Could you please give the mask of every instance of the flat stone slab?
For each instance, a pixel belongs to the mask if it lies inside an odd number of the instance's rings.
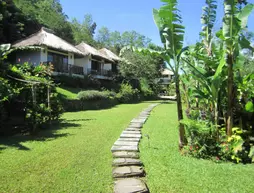
[[[141,131],[141,128],[133,128],[129,127],[124,130],[126,131]]]
[[[127,158],[116,158],[115,160],[114,158],[112,165],[115,166],[130,166],[134,165],[137,166],[141,166],[142,164],[142,163],[139,159]]]
[[[120,138],[116,141],[126,141],[139,142],[140,140],[140,138]]]
[[[143,123],[144,124],[146,122],[147,118],[135,118],[133,119],[132,119],[131,123]]]
[[[118,180],[114,182],[114,193],[147,193],[149,192],[147,187],[145,183],[142,180],[134,178],[128,178],[124,179]]]
[[[115,145],[111,148],[111,152],[122,151],[129,151],[138,152],[138,146],[115,146]]]
[[[121,133],[123,134],[141,134],[141,131],[126,131],[126,130]]]
[[[138,146],[138,143],[140,142],[126,141],[117,140],[114,144],[116,146]]]
[[[131,123],[130,122],[129,127],[136,128],[142,128],[143,127],[143,123],[139,123],[135,122],[137,123]]]
[[[140,115],[138,116],[142,116],[147,117],[150,115],[150,112],[142,112],[138,114]]]
[[[144,171],[142,167],[136,166],[125,166],[123,167],[117,167],[113,169],[112,174],[113,172],[113,176],[114,178],[118,178],[135,177],[144,176]]]
[[[112,154],[114,158],[137,158],[135,159],[139,158],[139,154],[135,152],[121,151],[116,151],[118,152],[113,152],[113,154]]]
[[[120,138],[139,138],[140,139],[141,138],[141,134],[122,134],[121,133]]]

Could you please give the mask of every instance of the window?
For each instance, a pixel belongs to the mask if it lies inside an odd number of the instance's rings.
[[[64,55],[56,54],[57,53],[48,52],[48,54],[47,61],[52,63],[54,67],[54,71],[59,72],[68,72],[68,57]]]

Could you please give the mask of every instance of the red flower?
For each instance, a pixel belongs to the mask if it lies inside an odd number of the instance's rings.
[[[190,150],[194,149],[192,148],[194,147],[190,146]]]
[[[198,149],[198,146],[196,146],[196,149]]]

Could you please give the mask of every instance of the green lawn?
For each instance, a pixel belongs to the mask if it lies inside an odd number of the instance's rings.
[[[60,94],[67,99],[75,99],[77,98],[77,94],[81,91],[83,90],[81,88],[77,88],[63,87],[57,87],[56,89],[59,94]]]
[[[201,160],[180,155],[178,151],[178,134],[176,126],[177,124],[176,104],[163,104],[156,107],[145,125],[142,132],[149,135],[150,139],[150,146],[147,138],[142,139],[140,147],[141,155],[141,159],[144,163],[146,172],[147,174],[146,179],[151,192],[152,193],[177,192],[177,193],[184,192],[213,192],[217,193],[234,192],[254,192],[254,164],[248,165],[225,163],[217,163],[207,160]]]
[[[96,193],[103,192],[112,192],[113,184],[112,173],[112,156],[110,149],[121,133],[133,118],[138,115],[141,110],[147,107],[151,103],[147,103],[120,105],[108,110],[78,112],[74,113],[65,113],[61,118],[65,121],[58,127],[54,127],[54,130],[46,130],[40,133],[40,137],[36,138],[26,137],[12,137],[6,140],[0,139],[0,192],[61,192],[91,192]]]

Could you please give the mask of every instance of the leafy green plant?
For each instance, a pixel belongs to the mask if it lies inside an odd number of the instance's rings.
[[[224,136],[224,140],[223,138],[222,141],[219,147],[220,147],[220,151],[219,154],[222,160],[229,160],[233,161],[237,163],[241,162],[248,157],[248,153],[245,149],[244,145],[244,141],[241,135],[242,135],[243,131],[239,128],[236,127],[232,129],[232,135],[228,137],[229,136]]]
[[[101,100],[105,100],[110,98],[111,94],[113,95],[115,95],[107,91],[90,90],[88,90],[86,91],[82,91],[78,93],[77,97],[79,100],[90,101]]]
[[[119,93],[117,93],[116,98],[120,101],[118,102],[124,103],[135,102],[140,100],[139,90],[137,89],[133,89],[131,85],[127,83],[123,83],[121,86]]]
[[[188,145],[184,148],[187,153],[195,157],[202,158],[208,158],[216,155],[217,150],[216,133],[216,127],[205,121],[198,120],[200,121],[188,119],[185,119],[180,122],[185,125],[186,131],[187,141],[188,139]]]

